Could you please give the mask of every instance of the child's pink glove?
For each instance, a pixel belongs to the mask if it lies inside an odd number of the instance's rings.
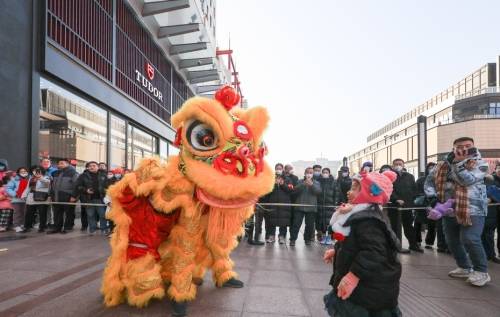
[[[343,300],[345,300],[350,297],[352,293],[357,286],[359,282],[359,278],[353,274],[354,273],[349,272],[342,278],[338,286],[337,290],[337,296]]]

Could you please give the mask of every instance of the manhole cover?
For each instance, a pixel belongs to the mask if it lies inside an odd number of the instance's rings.
[[[0,237],[0,243],[1,241],[5,241],[20,240],[25,239],[28,237],[26,236],[6,236],[4,237]]]

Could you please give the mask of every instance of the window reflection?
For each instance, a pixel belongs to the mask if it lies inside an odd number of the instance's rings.
[[[107,112],[104,110],[75,95],[47,80],[41,78],[40,85],[40,96],[41,100],[39,142],[39,156],[44,157],[49,157],[54,160],[62,158],[77,159],[79,169],[84,167],[85,162],[93,160],[100,162],[106,162],[107,137]]]
[[[111,114],[111,137],[110,144],[111,150],[110,165],[111,169],[114,169],[120,167],[122,168],[126,166],[126,124],[125,120],[123,120]]]
[[[157,138],[138,128],[134,126],[128,125],[128,168],[135,169],[140,162],[142,158],[146,157],[150,157],[156,154],[157,152],[156,146],[157,142]]]

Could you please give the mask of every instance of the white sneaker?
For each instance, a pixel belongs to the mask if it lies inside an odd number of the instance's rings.
[[[480,287],[491,281],[491,278],[489,274],[487,273],[476,271],[474,271],[469,277],[467,280],[470,284]]]
[[[456,268],[456,269],[449,272],[448,275],[449,276],[455,278],[468,278],[474,271],[471,269]]]
[[[15,231],[16,233],[20,233],[24,231],[24,230],[21,226],[17,226],[16,228],[15,226]]]
[[[279,236],[279,240],[278,238],[279,242],[279,244],[285,244],[286,240],[285,241],[285,237]]]
[[[275,241],[275,237],[273,236],[269,236],[267,240],[265,241],[268,243],[274,243]]]

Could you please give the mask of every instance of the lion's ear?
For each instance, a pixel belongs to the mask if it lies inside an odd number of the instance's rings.
[[[263,134],[267,127],[270,119],[267,109],[263,107],[253,107],[247,110],[238,109],[232,112],[242,120],[245,121],[250,128],[253,134],[255,144],[258,145],[261,143]]]

